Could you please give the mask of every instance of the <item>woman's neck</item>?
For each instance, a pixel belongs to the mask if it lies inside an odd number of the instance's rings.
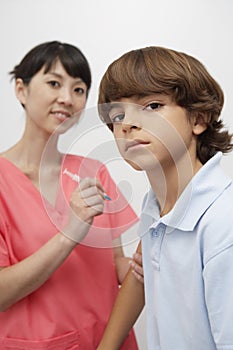
[[[37,173],[43,163],[43,167],[50,169],[60,166],[62,157],[62,154],[58,151],[57,146],[57,137],[51,137],[47,140],[43,138],[30,139],[30,137],[23,136],[16,144],[2,154],[2,156],[8,159],[18,167],[25,173]]]

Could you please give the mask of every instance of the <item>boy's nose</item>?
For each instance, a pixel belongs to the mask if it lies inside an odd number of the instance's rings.
[[[122,130],[125,131],[129,132],[130,131],[134,129],[141,129],[141,127],[140,123],[133,121],[125,121],[125,119],[122,123]]]
[[[130,131],[134,129],[141,129],[142,127],[140,119],[141,119],[140,110],[138,106],[133,104],[128,104],[125,109],[125,113],[124,118],[122,122],[122,130],[126,131]]]
[[[140,117],[137,112],[136,114],[134,111],[134,113],[130,112],[131,113],[125,113],[125,116],[122,122],[122,129],[125,131],[130,131],[134,129],[141,129],[142,127],[140,120]]]

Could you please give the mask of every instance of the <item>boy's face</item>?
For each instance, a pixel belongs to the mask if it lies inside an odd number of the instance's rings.
[[[196,141],[195,122],[188,118],[186,110],[175,103],[169,95],[155,94],[147,96],[141,97],[122,98],[116,102],[112,102],[109,116],[113,124],[113,131],[115,139],[122,157],[136,169],[149,171],[156,167],[161,166],[164,170],[177,162],[188,154],[192,157],[196,157]]]

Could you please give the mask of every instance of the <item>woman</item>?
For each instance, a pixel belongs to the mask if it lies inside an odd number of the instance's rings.
[[[15,90],[17,98],[25,110],[26,120],[24,133],[19,141],[12,147],[1,154],[0,161],[0,288],[0,349],[70,349],[94,350],[101,338],[120,284],[128,268],[128,261],[124,256],[120,245],[107,249],[118,236],[137,221],[136,215],[125,199],[119,192],[104,165],[98,161],[74,155],[65,155],[59,152],[57,146],[59,135],[71,128],[79,118],[86,102],[91,83],[91,75],[87,60],[79,49],[71,45],[54,41],[41,44],[33,48],[10,73],[15,80]],[[131,331],[122,349],[137,349],[134,335]],[[80,176],[79,184],[67,175],[67,171]],[[111,197],[111,201],[105,201],[105,192]]]

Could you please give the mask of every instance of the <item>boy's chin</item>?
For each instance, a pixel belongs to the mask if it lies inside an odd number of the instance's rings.
[[[140,159],[140,164],[128,159],[124,158],[125,161],[133,168],[137,171],[142,171],[149,172],[157,169],[158,170],[162,171],[161,165],[158,160],[153,159],[153,161],[150,159]]]
[[[140,166],[140,165],[135,163],[132,161],[125,159],[126,162],[133,168],[138,171],[142,171],[145,170],[141,167]]]

